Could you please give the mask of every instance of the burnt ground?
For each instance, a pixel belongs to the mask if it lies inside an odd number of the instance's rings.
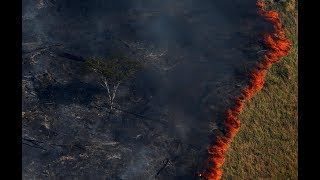
[[[256,66],[264,51],[262,40],[263,34],[269,27],[262,18],[256,14],[255,0],[229,1],[204,0],[200,1],[192,0],[163,1],[149,0],[67,0],[23,0],[22,84],[23,93],[22,108],[22,153],[23,179],[196,179],[197,173],[204,168],[204,161],[207,157],[206,146],[213,139],[212,132],[216,134],[223,131],[222,121],[224,112],[232,105],[232,98],[240,92],[248,82],[247,73],[252,67]],[[87,57],[107,57],[116,52],[123,52],[130,58],[139,61],[144,65],[144,69],[122,83],[115,101],[115,111],[109,109],[106,91],[99,83],[99,79],[85,70],[83,60]]]

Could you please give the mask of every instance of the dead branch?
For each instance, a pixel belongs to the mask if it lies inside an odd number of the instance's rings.
[[[34,145],[27,144],[29,143],[22,142],[22,143],[31,147],[40,149],[44,150],[48,150],[44,148],[40,145],[37,143],[43,143],[43,142],[35,140],[23,138],[21,139],[24,140]]]
[[[123,43],[129,48],[132,46],[125,41],[120,39],[121,42]]]
[[[35,146],[29,145],[31,144],[23,143],[23,144],[36,148],[42,149],[44,150],[48,150],[44,148],[37,143],[46,144],[52,147],[54,146],[67,147],[75,147],[82,150],[85,150],[85,148],[80,146],[81,145],[65,144],[60,144],[50,143],[46,143],[42,141],[34,140],[35,139],[22,138],[22,140],[24,140],[33,144]]]
[[[172,161],[173,163],[178,157],[179,156],[175,156],[174,158],[170,160],[171,159],[167,158],[163,161],[164,163],[162,167],[158,170],[155,176],[155,178],[157,178],[161,172],[162,171],[169,165],[172,165]]]
[[[155,176],[155,178],[157,178],[161,172],[162,170],[166,168],[169,162],[169,159],[168,158],[164,160],[164,164],[157,172]]]
[[[27,51],[23,51],[23,54],[26,54],[35,52],[40,51],[44,49],[46,49],[57,46],[62,46],[62,44],[51,44],[53,45],[44,46],[36,48],[32,50]]]
[[[64,52],[60,52],[59,54],[58,52],[58,56],[68,59],[76,61],[84,61],[85,59],[83,57],[74,55],[69,53]]]
[[[39,149],[46,150],[44,151],[48,150],[39,145],[37,146],[35,146],[22,142],[22,144],[27,145],[27,146]]]

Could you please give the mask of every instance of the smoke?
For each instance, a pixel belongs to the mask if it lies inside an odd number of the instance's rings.
[[[227,111],[224,123],[225,123],[225,129],[226,133],[222,136],[218,136],[215,145],[209,145],[208,151],[209,157],[205,163],[207,168],[203,173],[198,175],[211,180],[220,179],[222,175],[222,166],[225,160],[225,154],[233,138],[239,129],[240,125],[240,121],[237,116],[241,113],[244,105],[245,101],[249,99],[258,91],[262,89],[265,81],[265,75],[269,67],[274,63],[279,61],[283,56],[287,55],[290,48],[291,44],[288,39],[286,39],[284,30],[282,28],[281,22],[277,12],[273,10],[265,10],[265,5],[262,1],[258,1],[257,4],[258,8],[257,13],[273,24],[274,32],[272,33],[266,33],[264,37],[264,42],[270,48],[264,56],[264,59],[257,68],[253,69],[250,75],[250,85],[247,86],[239,96],[235,98],[235,106]]]
[[[154,175],[154,174],[149,173],[155,171],[154,163],[152,162],[152,158],[149,158],[155,155],[151,153],[153,152],[152,151],[146,147],[144,147],[137,151],[136,151],[128,165],[121,173],[121,179],[138,179],[142,178],[147,179],[152,179]]]
[[[47,36],[44,31],[41,21],[40,22],[37,18],[38,14],[39,16],[39,11],[41,11],[42,5],[38,4],[42,2],[35,1],[22,1],[23,5],[22,14],[22,20],[23,18],[22,24],[23,36],[22,42],[27,42],[31,40],[38,42],[43,42],[47,41]],[[30,31],[26,31],[27,29],[29,30],[30,28]]]
[[[138,147],[131,152],[126,153],[127,157],[117,161],[123,165],[115,165],[116,169],[124,170],[123,175],[118,175],[126,179],[133,175],[149,177],[146,173],[144,167],[149,163],[148,172],[154,172],[158,170],[159,161],[170,156],[166,152],[173,139],[177,139],[185,146],[195,147],[200,163],[207,142],[206,138],[210,129],[209,124],[213,113],[215,119],[214,123],[218,124],[224,119],[220,117],[220,112],[224,112],[229,103],[228,99],[240,91],[234,84],[241,85],[245,82],[234,77],[234,71],[249,63],[256,63],[256,58],[248,57],[248,53],[243,50],[243,46],[260,37],[260,29],[265,29],[264,24],[255,12],[254,3],[248,1],[235,2],[231,0],[218,1],[206,0],[201,1],[191,0],[176,1],[166,0],[112,0],[108,1],[100,0],[56,0],[54,5],[46,6],[36,10],[37,6],[30,2],[29,15],[25,16],[28,20],[24,21],[23,37],[25,41],[33,42],[40,38],[42,42],[58,43],[63,45],[62,50],[74,55],[86,57],[91,56],[105,57],[115,49],[119,49],[130,54],[130,58],[142,59],[144,53],[150,55],[144,59],[147,65],[143,72],[131,82],[125,82],[136,87],[137,97],[130,92],[134,99],[142,99],[140,103],[127,105],[119,99],[120,108],[143,115],[154,120],[132,119],[129,115],[125,114],[126,123],[120,123],[120,118],[115,118],[117,126],[110,131],[120,134],[118,140],[126,147],[130,147],[131,143]],[[76,76],[63,77],[60,68],[64,64],[70,63],[43,56],[37,65],[39,71],[47,69],[56,76],[66,81],[66,88],[73,83],[69,80]],[[177,162],[174,167],[180,170],[174,175],[194,177],[189,168],[196,169],[191,165],[196,163],[191,161],[190,151],[186,150],[176,153],[186,161]],[[166,49],[165,54],[159,58],[152,58],[155,53]],[[229,121],[238,121],[230,110]],[[130,47],[126,44],[143,44],[137,48]],[[70,71],[75,73],[75,67],[71,63]],[[102,157],[98,154],[94,154],[92,160]],[[140,139],[135,139],[130,136],[142,135]],[[178,147],[172,147],[173,151],[177,151]],[[139,151],[141,147],[149,150]],[[100,129],[111,127],[106,125]]]

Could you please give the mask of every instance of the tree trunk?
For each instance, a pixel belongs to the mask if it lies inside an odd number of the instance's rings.
[[[113,110],[113,106],[114,100],[116,96],[117,90],[120,84],[120,80],[118,83],[117,81],[117,84],[113,86],[113,92],[110,90],[108,82],[104,77],[103,82],[105,84],[101,84],[107,91],[109,99],[110,110]]]

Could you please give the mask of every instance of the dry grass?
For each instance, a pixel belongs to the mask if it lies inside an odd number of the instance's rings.
[[[291,41],[293,45],[288,56],[284,57],[281,62],[273,65],[267,74],[265,86],[258,94],[246,103],[244,111],[240,116],[241,122],[241,127],[226,155],[226,161],[223,168],[224,172],[223,179],[298,179],[298,39],[297,27],[298,23],[297,17],[298,13],[296,0],[281,0],[276,2],[272,0],[265,0],[266,4],[270,7],[278,11],[282,20],[287,36]]]

